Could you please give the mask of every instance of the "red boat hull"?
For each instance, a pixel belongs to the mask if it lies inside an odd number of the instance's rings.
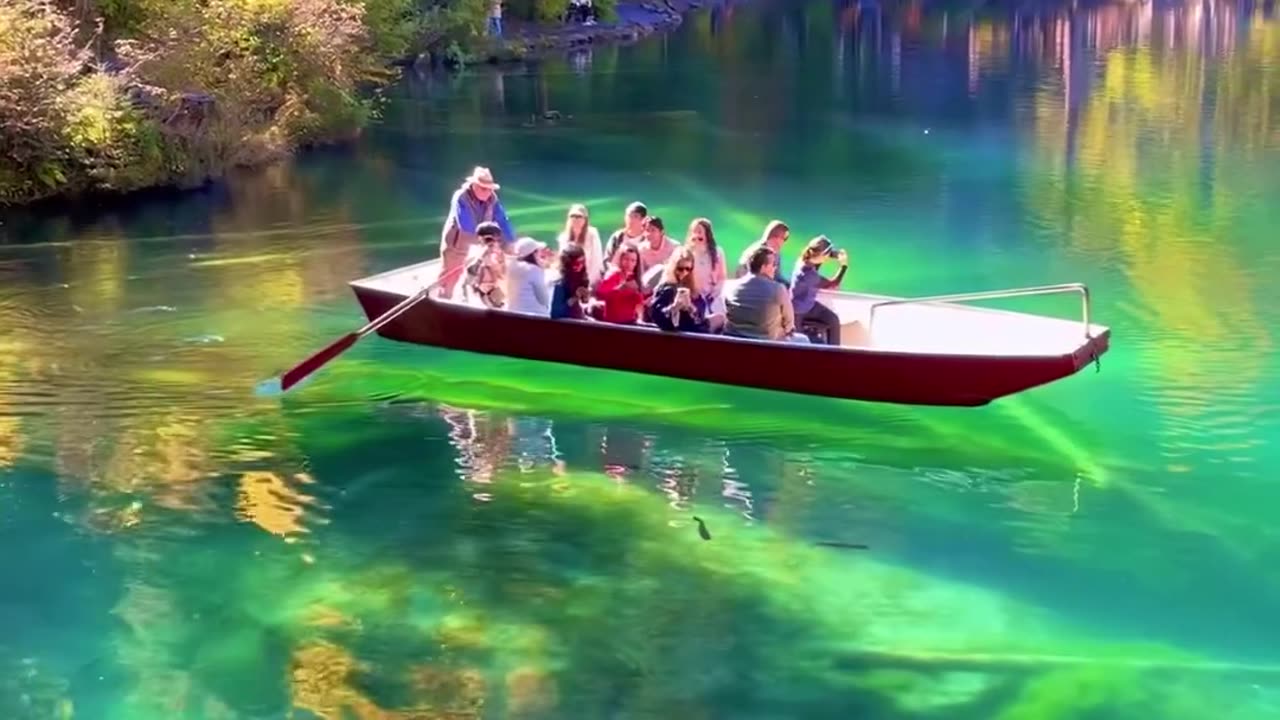
[[[1108,348],[1110,332],[1104,330],[1067,354],[1047,356],[931,354],[765,342],[709,335],[669,333],[652,328],[613,325],[595,322],[559,320],[425,299],[377,330],[382,337],[403,342],[479,353],[834,398],[915,405],[976,406],[1072,375],[1102,355]],[[374,320],[406,298],[405,294],[353,283],[352,287],[367,317]]]

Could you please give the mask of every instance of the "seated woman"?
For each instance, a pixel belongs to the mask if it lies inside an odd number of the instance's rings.
[[[553,284],[550,312],[550,317],[554,319],[585,319],[590,298],[590,284],[588,276],[586,253],[580,245],[570,244],[561,249],[559,261],[559,279]]]
[[[543,258],[547,248],[546,244],[529,237],[522,237],[513,244],[513,252],[508,264],[507,277],[507,287],[508,309],[515,312],[547,316],[550,312],[550,298]]]
[[[663,330],[672,331],[705,333],[710,331],[707,298],[699,291],[693,274],[695,261],[692,251],[687,248],[680,248],[667,261],[663,278],[654,295],[651,316],[653,322]]]
[[[695,261],[694,275],[698,286],[708,298],[711,312],[722,316],[725,312],[723,293],[727,275],[724,250],[717,244],[710,220],[703,218],[696,218],[690,224],[686,240],[683,246],[692,249]]]
[[[602,303],[599,318],[607,322],[622,324],[634,324],[638,322],[645,302],[639,252],[633,245],[623,245],[618,251],[610,268],[596,288],[596,296]]]
[[[482,222],[477,225],[476,233],[483,244],[482,252],[469,262],[466,269],[466,281],[463,285],[463,299],[468,301],[472,294],[476,295],[485,307],[498,309],[504,307],[506,278],[506,257],[501,244],[502,237],[500,227],[494,222]]]
[[[593,284],[602,278],[604,270],[603,245],[597,228],[591,225],[587,208],[581,204],[574,204],[569,209],[564,229],[558,236],[558,249],[562,250],[570,244],[581,246],[585,252],[588,277]]]
[[[817,299],[819,291],[838,288],[848,269],[848,258],[844,250],[837,250],[826,236],[817,236],[809,242],[795,264],[791,283],[793,309],[797,324],[811,323],[823,329],[826,345],[841,345],[841,320],[837,314]],[[841,265],[834,278],[826,278],[820,274],[819,269],[822,264],[833,257]]]

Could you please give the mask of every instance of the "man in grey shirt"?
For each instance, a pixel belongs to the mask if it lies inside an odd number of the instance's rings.
[[[779,261],[777,253],[771,247],[761,246],[754,250],[748,259],[748,275],[730,282],[725,286],[724,297],[727,313],[726,334],[736,336],[778,341],[809,343],[808,337],[795,332],[795,317],[790,295],[787,289],[775,280]]]

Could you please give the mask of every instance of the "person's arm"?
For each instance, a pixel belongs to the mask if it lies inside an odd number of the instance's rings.
[[[586,247],[586,255],[589,277],[592,282],[598,282],[604,274],[603,245],[597,229],[590,225],[587,230]]]
[[[511,224],[505,212],[502,201],[495,196],[494,215],[494,220],[502,230],[504,238],[504,245],[509,245],[515,242],[516,237]]]
[[[460,230],[469,234],[474,234],[477,224],[464,197],[466,190],[463,189],[456,192],[453,198],[453,212]]]
[[[628,278],[623,282],[623,286],[619,288],[620,298],[628,302],[635,304],[643,304],[646,296],[643,291],[641,282],[637,282],[632,278]],[[635,289],[624,286],[629,282],[636,285]]]
[[[565,318],[570,316],[570,309],[567,294],[565,291],[565,284],[562,280],[554,284],[552,294],[550,308],[550,318],[557,319]]]
[[[736,266],[734,275],[735,279],[745,277],[749,272],[749,264],[750,256],[759,245],[759,242],[754,242],[745,248],[739,257],[737,266]]]
[[[539,268],[535,268],[532,272],[528,272],[528,277],[533,286],[534,295],[540,305],[550,308],[550,303],[549,292],[545,274]]]
[[[775,272],[774,280],[778,283],[790,294],[794,286],[794,277],[790,279],[783,272]],[[793,276],[798,274],[801,260],[800,262],[799,259],[793,269]],[[780,264],[778,269],[781,269]]]
[[[718,256],[714,273],[714,283],[718,291],[722,292],[727,280],[727,275],[726,260],[723,248],[717,247],[717,256]]]
[[[596,297],[607,301],[620,290],[623,280],[623,274],[619,271],[615,269],[607,273],[597,286],[595,290]]]
[[[822,289],[829,289],[838,287],[841,283],[846,273],[848,267],[847,264],[841,264],[840,268],[837,273],[833,278],[829,279],[821,276],[819,287]]]
[[[787,292],[779,287],[777,295],[778,300],[782,313],[782,324],[784,332],[784,336],[790,336],[796,329],[796,324],[793,304]]]
[[[654,298],[652,316],[653,322],[661,329],[670,331],[676,329],[672,316],[671,310],[677,293],[677,287],[673,285],[669,285],[659,288]]]

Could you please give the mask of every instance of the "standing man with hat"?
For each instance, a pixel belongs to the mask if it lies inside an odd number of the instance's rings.
[[[442,264],[439,289],[439,296],[446,298],[451,297],[471,248],[480,242],[476,234],[477,225],[487,222],[496,223],[502,230],[502,243],[505,248],[516,238],[496,192],[501,187],[495,181],[489,168],[476,166],[452,197],[449,213],[443,226],[440,245]]]

